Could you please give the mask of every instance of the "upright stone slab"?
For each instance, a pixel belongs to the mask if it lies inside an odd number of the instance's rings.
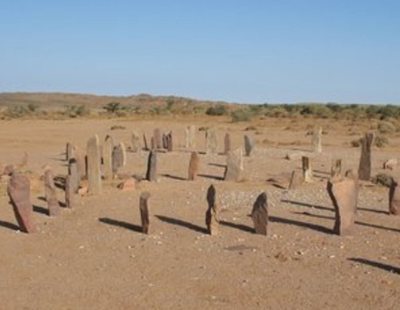
[[[114,176],[117,174],[119,169],[125,165],[126,160],[126,156],[124,144],[122,142],[113,148],[112,155],[112,171]]]
[[[100,167],[101,161],[101,156],[99,146],[99,139],[97,134],[88,140],[87,145],[87,162],[88,184],[88,192],[92,194],[98,194],[102,192],[101,171]]]
[[[224,139],[224,154],[227,155],[230,150],[231,152],[231,137],[229,133],[226,133]]]
[[[163,149],[167,149],[168,147],[168,138],[166,133],[163,133],[162,136],[162,147]]]
[[[149,150],[149,147],[146,136],[143,132],[143,138],[144,150]]]
[[[157,180],[157,153],[154,149],[153,151],[150,151],[148,158],[147,169],[146,178],[147,180],[152,182]]]
[[[103,171],[104,179],[107,180],[111,180],[113,177],[113,156],[114,142],[113,138],[109,135],[107,135],[105,139],[104,145],[103,148]]]
[[[142,192],[140,196],[140,209],[142,228],[142,232],[146,234],[150,233],[149,232],[149,223],[150,225],[149,216],[149,210],[148,201],[150,197],[150,193],[146,192]]]
[[[76,148],[75,147],[72,143],[68,142],[66,145],[66,161],[68,162],[70,159],[75,158],[75,152]]]
[[[71,178],[71,182],[72,190],[75,192],[77,192],[80,186],[80,182],[81,178],[79,173],[78,164],[76,160],[75,159],[71,159],[69,162],[68,167],[68,174]]]
[[[133,131],[131,135],[131,148],[132,152],[136,153],[140,151],[141,150],[140,137],[138,133],[134,131]]]
[[[170,132],[166,135],[166,148],[168,152],[172,152],[173,150],[173,138],[172,131]]]
[[[185,129],[185,148],[188,149],[190,145],[190,138],[189,127],[188,127],[186,128]]]
[[[208,233],[211,235],[217,235],[218,233],[219,219],[219,209],[216,203],[216,192],[215,187],[212,185],[208,188],[207,195],[208,208],[206,212],[205,219],[206,224]]]
[[[304,181],[303,177],[299,171],[293,170],[291,174],[291,175],[288,187],[289,190],[295,189],[299,187]]]
[[[357,207],[358,203],[359,189],[360,188],[359,184],[359,180],[358,175],[352,170],[350,169],[345,172],[345,177],[354,181],[356,190],[356,196],[355,201],[356,199],[355,207],[354,205],[355,210],[354,210],[357,215]]]
[[[246,135],[244,137],[244,142],[245,154],[248,158],[250,156],[254,149],[255,144],[254,140],[250,137]]]
[[[161,130],[159,128],[155,128],[157,129],[154,129],[153,135],[154,143],[154,147],[157,149],[161,149],[162,147],[162,141]]]
[[[302,169],[304,182],[309,183],[313,182],[313,173],[309,157],[303,156],[302,159]]]
[[[243,156],[241,148],[236,150],[228,152],[227,159],[227,164],[225,172],[224,180],[227,181],[240,181],[243,175],[244,168],[243,163]]]
[[[72,179],[75,178],[71,175],[67,175],[65,183],[65,202],[66,208],[67,208],[71,209],[76,207],[78,196],[77,192],[74,189],[74,185],[72,185],[76,182]]]
[[[188,180],[194,180],[198,177],[197,176],[199,169],[199,157],[197,153],[198,152],[192,152],[191,154],[188,171]]]
[[[314,128],[312,136],[312,141],[313,151],[316,153],[321,153],[322,151],[322,128],[320,127],[316,128]]]
[[[206,136],[206,153],[209,154],[216,154],[217,152],[217,140],[216,133],[214,129],[208,129],[205,134]]]
[[[394,215],[400,215],[400,190],[398,180],[398,178],[393,178],[393,180],[390,187],[389,194],[389,214]]]
[[[341,159],[337,159],[332,162],[331,171],[331,177],[337,177],[341,175],[342,167],[342,161]]]
[[[15,216],[21,231],[28,233],[32,233],[36,231],[36,228],[33,219],[33,207],[31,202],[30,193],[30,183],[29,179],[25,176],[14,172],[11,176],[7,189],[8,195],[10,199],[10,203],[12,204]]]
[[[374,136],[373,133],[366,133],[364,137],[364,138],[361,139],[361,153],[359,166],[358,175],[359,179],[362,180],[369,181],[371,177],[371,148]]]
[[[78,173],[80,180],[87,179],[87,163],[86,165],[87,160],[86,156],[82,151],[81,149],[77,148],[76,147],[75,158],[77,166],[78,172]]]
[[[357,202],[357,191],[355,181],[351,179],[345,178],[336,178],[329,181],[327,185],[327,190],[335,209],[335,224],[333,230],[335,234],[342,235],[350,234],[354,225],[355,217],[355,213]]]
[[[57,197],[56,188],[54,182],[54,177],[53,173],[51,169],[47,169],[44,173],[44,180],[45,196],[48,207],[50,217],[51,216],[57,216],[60,212],[60,205]]]
[[[257,198],[253,206],[253,207],[251,215],[254,225],[255,231],[256,234],[267,235],[268,214],[267,201],[267,196],[265,192],[262,192]]]
[[[192,149],[196,147],[196,126],[192,125],[188,127],[189,133],[189,148],[193,148]]]

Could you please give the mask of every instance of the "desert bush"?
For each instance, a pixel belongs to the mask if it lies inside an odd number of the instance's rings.
[[[246,121],[250,121],[252,117],[252,113],[248,110],[242,109],[234,111],[231,113],[232,121],[233,122],[239,122]]]
[[[7,107],[7,108],[4,113],[5,116],[11,118],[20,118],[25,116],[29,114],[30,112],[30,110],[26,107],[28,106],[20,105],[14,105]]]
[[[83,116],[87,116],[90,114],[90,110],[84,105],[67,105],[64,110],[63,115],[67,116],[71,118],[81,117]]]
[[[207,109],[206,112],[207,115],[216,116],[220,116],[225,115],[229,112],[228,111],[225,105],[219,104],[218,105],[212,106]]]
[[[125,130],[126,128],[125,126],[121,125],[114,125],[110,127],[110,130]]]
[[[385,133],[392,133],[396,131],[396,127],[390,122],[388,121],[380,121],[377,128],[379,132],[380,133],[384,134]]]
[[[371,181],[375,184],[384,186],[390,188],[393,182],[393,178],[387,174],[381,173],[373,177]]]
[[[379,148],[382,148],[388,145],[389,143],[389,141],[387,137],[381,135],[377,135],[374,139],[374,145]]]
[[[123,108],[119,102],[110,102],[104,106],[103,107],[104,110],[109,113],[113,113],[113,114],[117,112],[122,110]]]
[[[352,147],[359,147],[361,144],[361,139],[355,139],[350,142],[350,143]]]

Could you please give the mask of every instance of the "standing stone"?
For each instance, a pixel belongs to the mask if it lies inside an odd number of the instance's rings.
[[[398,185],[398,180],[394,178],[393,179],[393,180],[390,187],[389,194],[389,214],[396,215],[400,215],[400,189]]]
[[[173,150],[173,138],[172,131],[170,132],[166,135],[166,148],[168,152],[172,152]]]
[[[147,167],[146,179],[149,181],[156,181],[157,179],[157,152],[154,150],[149,152]]]
[[[162,141],[161,132],[159,128],[155,128],[157,129],[154,129],[153,135],[154,143],[154,147],[157,149],[161,149],[162,147]]]
[[[302,159],[302,169],[304,182],[309,183],[313,182],[313,173],[309,157],[303,156]]]
[[[341,159],[337,159],[332,162],[331,171],[331,178],[340,176],[342,168],[342,161]]]
[[[216,154],[217,152],[217,140],[216,133],[214,129],[208,129],[205,134],[206,136],[206,153],[209,154]]]
[[[250,156],[254,148],[254,146],[255,144],[253,139],[246,135],[244,137],[244,142],[245,154],[248,158]]]
[[[51,169],[47,169],[44,174],[44,178],[45,196],[48,207],[49,212],[49,216],[56,216],[59,214],[60,210],[60,205],[57,197],[56,188],[54,182],[54,178],[53,173]]]
[[[231,152],[231,137],[229,133],[226,133],[224,139],[224,154],[227,155],[230,150]]]
[[[361,139],[361,153],[359,166],[358,175],[359,179],[362,180],[369,181],[371,177],[371,148],[374,136],[373,133],[366,133],[364,137],[364,138]]]
[[[314,128],[312,136],[312,141],[313,151],[316,153],[321,153],[322,151],[322,128],[320,127],[316,128]]]
[[[114,177],[118,172],[118,170],[126,164],[126,154],[124,145],[122,142],[113,148],[112,155],[112,170]]]
[[[101,158],[99,144],[99,139],[97,134],[88,140],[87,145],[87,163],[88,185],[88,192],[92,194],[98,194],[102,192],[101,171],[100,166],[101,162]]]
[[[68,162],[70,159],[75,158],[75,151],[76,149],[74,145],[68,142],[66,146],[66,161]]]
[[[13,207],[14,213],[19,226],[21,231],[28,233],[31,233],[37,231],[33,221],[33,208],[30,197],[30,183],[29,179],[25,176],[17,173],[13,173],[9,181],[7,190],[10,201]]]
[[[356,195],[355,193],[356,199],[356,201],[354,206],[355,210],[354,210],[357,215],[357,208],[359,192],[359,179],[357,174],[353,172],[354,171],[350,169],[345,172],[345,177],[354,181],[356,190]]]
[[[206,212],[205,219],[206,224],[208,233],[211,235],[217,235],[218,233],[219,219],[219,209],[216,203],[216,192],[215,187],[212,185],[208,188],[207,195],[208,208]]]
[[[104,179],[109,180],[113,178],[113,156],[114,142],[112,137],[108,135],[107,135],[105,139],[104,145],[103,148],[103,171]]]
[[[188,180],[194,180],[198,177],[197,176],[199,169],[199,157],[197,153],[198,152],[192,152],[191,155],[189,164],[188,175]]]
[[[236,149],[236,150],[228,152],[227,159],[227,164],[225,172],[224,180],[227,181],[239,181],[241,180],[244,169],[243,164],[243,159],[242,150],[240,149]]]
[[[87,168],[86,159],[87,159],[85,155],[80,149],[76,148],[75,157],[77,165],[78,172],[80,180],[87,179]]]
[[[71,178],[71,182],[72,190],[76,193],[78,190],[80,186],[80,181],[81,179],[79,173],[78,165],[76,160],[75,159],[71,159],[69,162],[68,169],[68,174]]]
[[[23,156],[20,162],[17,166],[19,169],[26,167],[28,163],[29,157],[28,153],[26,152],[24,152]]]
[[[163,133],[162,136],[162,147],[163,149],[167,149],[168,147],[168,138],[166,133]]]
[[[144,150],[147,150],[145,151],[149,150],[149,147],[147,141],[146,135],[143,133],[143,140],[144,146]]]
[[[73,175],[67,175],[65,183],[65,202],[66,208],[73,209],[71,208],[75,208],[77,200],[78,195],[74,189],[74,185],[73,184],[75,183],[73,179],[74,178]]]
[[[252,212],[251,215],[254,225],[255,229],[255,233],[258,234],[267,235],[268,214],[267,203],[267,196],[265,192],[262,192],[257,198],[253,206]]]
[[[195,148],[196,146],[196,126],[192,125],[188,127],[188,132],[189,140],[188,138],[189,144],[188,148]]]
[[[335,224],[333,230],[335,234],[342,235],[349,234],[354,226],[356,205],[357,205],[357,190],[355,181],[351,179],[347,178],[336,178],[329,181],[327,185],[327,190],[335,209]]]
[[[139,152],[141,149],[140,141],[140,137],[138,133],[134,131],[133,131],[131,136],[131,140],[132,148],[131,147],[132,152]]]
[[[291,175],[288,187],[289,190],[295,189],[300,186],[303,182],[304,181],[302,176],[299,171],[293,170]]]
[[[146,192],[142,192],[140,196],[140,209],[142,228],[142,232],[146,234],[150,233],[149,232],[149,213],[148,200],[150,197],[150,193]]]

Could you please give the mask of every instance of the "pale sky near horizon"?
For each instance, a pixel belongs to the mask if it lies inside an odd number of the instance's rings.
[[[29,92],[71,92],[113,95],[128,95],[142,93],[157,95],[173,95],[204,99],[249,103],[277,102],[282,103],[309,102],[370,103],[400,104],[400,1],[392,0],[256,0],[150,1],[90,1],[11,0],[0,2],[0,92],[24,91]]]

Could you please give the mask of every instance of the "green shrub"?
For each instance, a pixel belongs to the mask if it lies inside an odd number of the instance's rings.
[[[78,117],[87,116],[90,114],[90,110],[84,105],[68,105],[64,107],[66,108],[65,109],[63,113],[66,117],[67,116],[71,118],[75,118]]]
[[[249,121],[251,120],[252,114],[251,112],[247,110],[241,109],[242,110],[238,110],[231,112],[232,122],[236,122]]]
[[[396,127],[390,122],[386,121],[381,121],[378,125],[378,131],[383,134],[386,133],[392,133],[396,131]]]
[[[389,140],[384,136],[378,135],[374,138],[374,143],[378,148],[382,148],[388,145],[389,144]]]
[[[217,104],[219,105],[212,106],[207,109],[206,112],[207,115],[215,116],[219,116],[226,115],[228,111],[227,110],[226,106],[221,104]]]
[[[109,113],[113,113],[113,114],[117,112],[118,111],[122,110],[123,108],[119,102],[111,102],[102,107],[105,110]]]

